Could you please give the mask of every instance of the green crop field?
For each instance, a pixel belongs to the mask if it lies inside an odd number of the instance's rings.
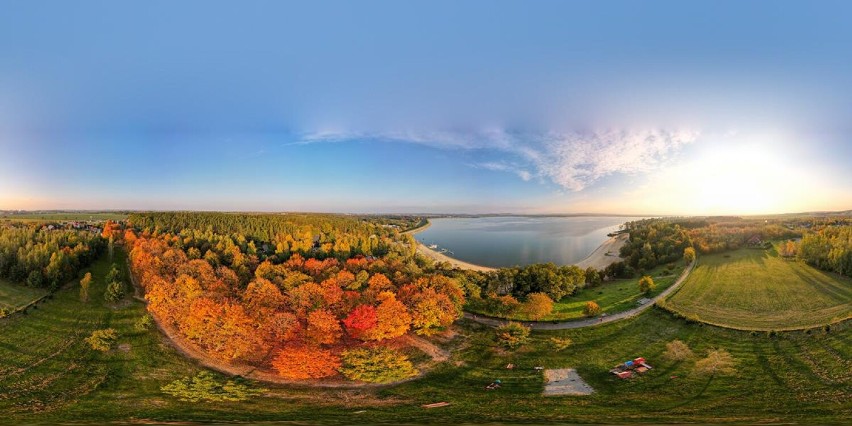
[[[113,307],[102,302],[103,281],[110,263],[103,258],[91,268],[95,279],[90,303],[79,302],[76,288],[65,289],[30,313],[0,321],[0,401],[1,423],[53,422],[164,421],[297,421],[339,423],[576,422],[767,422],[840,423],[852,416],[850,403],[852,383],[852,333],[845,322],[828,331],[783,333],[774,337],[687,323],[655,308],[634,319],[586,329],[533,333],[533,343],[514,352],[496,348],[493,330],[464,322],[456,326],[457,336],[443,346],[453,348],[453,359],[419,379],[399,385],[379,388],[331,389],[249,383],[266,391],[244,402],[183,402],[161,392],[162,385],[199,371],[199,367],[169,346],[156,329],[137,331],[133,325],[144,312],[142,303],[130,300]],[[660,358],[667,341],[682,339],[700,356],[714,348],[726,348],[736,360],[736,373],[731,376],[706,377],[692,373],[693,361],[669,362]],[[543,376],[536,366],[551,368],[572,367],[597,390],[592,396],[543,397]],[[638,379],[623,382],[607,372],[612,365],[642,355],[656,368]],[[93,352],[82,340],[94,329],[113,327],[119,332],[119,347],[107,353]],[[559,353],[549,349],[548,340],[554,336],[569,337],[575,344]],[[421,404],[448,401],[451,406],[427,410]],[[504,387],[486,392],[484,386],[500,378]],[[505,364],[513,363],[518,367],[508,371]]]
[[[27,287],[23,285],[11,283],[0,278],[0,309],[13,309],[22,306],[47,294],[47,290]]]
[[[736,328],[765,330],[780,330],[813,327],[849,318],[852,313],[852,279],[821,271],[800,262],[780,258],[775,250],[742,249],[732,252],[701,256],[697,266],[683,285],[667,302],[668,306],[685,315],[697,315],[699,320]]]

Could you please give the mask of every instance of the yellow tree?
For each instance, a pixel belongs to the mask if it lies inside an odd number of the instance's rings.
[[[83,302],[88,302],[89,298],[89,290],[92,279],[92,276],[90,272],[87,272],[81,280],[80,283],[80,300]]]

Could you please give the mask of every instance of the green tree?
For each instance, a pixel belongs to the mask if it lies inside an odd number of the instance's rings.
[[[229,380],[224,383],[216,380],[210,372],[202,371],[194,377],[186,377],[182,379],[176,380],[162,387],[161,390],[165,393],[176,397],[182,401],[193,402],[208,401],[212,402],[231,401],[243,401],[255,396],[259,395],[265,390],[258,388],[251,388],[241,383],[235,381]]]
[[[496,329],[496,336],[499,344],[510,349],[515,349],[529,342],[530,329],[517,322],[509,322],[509,323],[502,325]]]
[[[95,330],[88,338],[84,339],[90,346],[94,350],[105,352],[110,350],[117,339],[117,334],[115,330],[111,328],[103,329]]]
[[[110,271],[108,273],[105,278],[105,282],[108,283],[112,283],[112,282],[121,280],[121,273],[116,264],[112,264]]]
[[[119,301],[125,297],[125,293],[124,284],[119,281],[113,281],[108,284],[105,291],[104,295],[105,301],[113,303]]]
[[[386,347],[376,347],[374,348],[362,348],[345,351],[342,355],[342,365],[339,370],[341,374],[352,380],[376,383],[386,383],[405,379],[416,375],[417,371],[405,355]]]

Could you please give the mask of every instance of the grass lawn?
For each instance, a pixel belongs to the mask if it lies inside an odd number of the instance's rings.
[[[551,321],[580,319],[584,318],[583,310],[587,301],[594,301],[599,304],[603,313],[611,314],[625,311],[637,307],[638,300],[644,297],[651,298],[655,297],[674,283],[683,271],[684,265],[677,263],[675,268],[670,272],[661,265],[645,273],[652,276],[656,285],[655,289],[646,295],[639,291],[638,282],[641,277],[626,279],[613,280],[591,288],[585,288],[570,296],[564,298],[554,304],[553,313],[541,321]],[[529,320],[523,313],[516,313],[508,318],[518,320]],[[474,309],[469,310],[473,312],[488,315],[487,312]]]
[[[0,308],[13,309],[22,306],[47,294],[47,290],[27,287],[20,284],[16,284],[0,279]]]
[[[0,321],[0,423],[79,421],[93,423],[121,420],[154,421],[303,421],[333,423],[361,423],[564,422],[833,422],[841,422],[852,416],[850,400],[852,345],[848,323],[835,326],[831,332],[792,332],[773,337],[687,323],[655,308],[634,319],[585,329],[533,333],[532,344],[513,353],[496,348],[492,330],[468,322],[458,325],[452,359],[420,379],[392,387],[348,390],[252,384],[267,389],[262,395],[243,402],[183,402],[161,392],[160,386],[199,371],[199,367],[177,353],[163,341],[157,330],[138,331],[132,326],[144,312],[142,303],[128,300],[116,307],[102,303],[103,281],[110,264],[104,258],[92,266],[94,280],[91,302],[80,303],[76,288],[66,289],[27,315]],[[660,358],[666,343],[676,338],[687,342],[700,357],[710,348],[726,348],[736,360],[736,376],[710,378],[691,374],[693,361],[670,363]],[[597,391],[591,396],[543,397],[543,376],[532,367],[573,368]],[[637,356],[644,356],[655,369],[636,380],[622,381],[607,372],[612,365]],[[93,329],[115,327],[123,348],[103,353],[91,351],[83,340]],[[552,336],[571,337],[574,345],[555,354],[546,342]],[[448,401],[449,406],[426,411],[420,404]],[[486,392],[484,385],[501,378],[504,387]],[[505,370],[506,363],[515,363],[516,370]]]
[[[849,318],[852,313],[852,279],[819,270],[800,262],[780,258],[775,250],[740,249],[732,252],[701,256],[698,264],[684,284],[667,302],[670,307],[684,314],[697,315],[700,320],[731,327],[764,330],[779,330],[812,327]]]

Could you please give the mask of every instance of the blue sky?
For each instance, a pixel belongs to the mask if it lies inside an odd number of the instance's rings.
[[[2,1],[0,33],[0,209],[78,208],[381,212],[469,212],[677,214],[740,214],[852,208],[852,28],[846,22],[852,10],[848,2],[654,2],[620,1],[572,2],[190,2],[74,2]]]

